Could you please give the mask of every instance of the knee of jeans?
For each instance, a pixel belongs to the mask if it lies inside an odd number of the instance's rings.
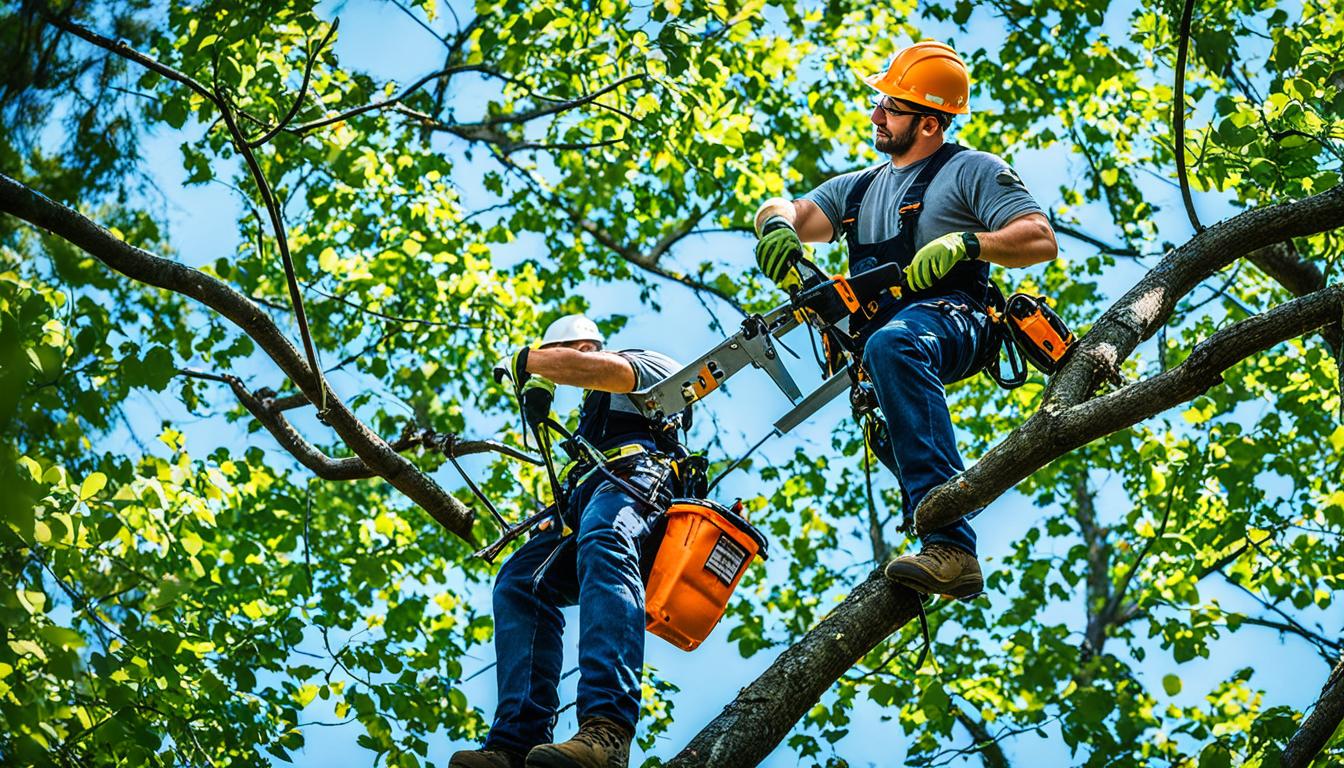
[[[918,331],[905,322],[897,320],[878,330],[865,343],[863,354],[864,365],[870,371],[883,370],[896,366],[908,366],[928,362],[928,354],[920,339]]]
[[[600,524],[581,530],[577,542],[579,558],[584,559],[594,555],[613,554],[623,556],[638,557],[638,543],[646,533],[646,524],[633,505],[624,505],[616,514],[610,524]]]

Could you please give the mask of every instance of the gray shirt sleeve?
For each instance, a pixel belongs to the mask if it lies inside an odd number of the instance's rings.
[[[848,195],[857,183],[858,179],[867,169],[848,173],[827,180],[817,187],[803,195],[800,199],[810,201],[817,205],[830,221],[832,232],[831,242],[835,242],[840,232],[840,225]]]
[[[682,366],[674,360],[667,356],[657,352],[639,349],[631,349],[615,352],[620,356],[628,361],[634,370],[636,381],[635,390],[641,390],[657,383],[677,372]]]
[[[683,366],[671,358],[660,353],[641,349],[626,349],[615,353],[629,362],[635,374],[635,392],[654,385],[680,370]],[[610,401],[611,410],[636,414],[640,412],[628,395],[614,395]]]
[[[1044,213],[1017,174],[1005,161],[995,155],[977,150],[961,153],[966,158],[956,167],[957,181],[955,187],[963,197],[964,206],[991,231],[999,230],[1018,217],[1027,213]]]

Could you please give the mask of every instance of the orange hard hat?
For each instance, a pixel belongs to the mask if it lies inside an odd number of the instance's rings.
[[[886,71],[868,76],[861,76],[865,83],[880,92],[894,98],[916,103],[938,111],[954,114],[968,114],[969,76],[965,63],[950,46],[938,41],[921,41],[897,52]]]

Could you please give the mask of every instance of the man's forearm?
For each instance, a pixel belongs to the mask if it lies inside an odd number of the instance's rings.
[[[1057,258],[1057,243],[1053,231],[1045,217],[1040,214],[1030,214],[1014,220],[1001,229],[993,232],[976,233],[980,244],[980,258],[1005,267],[1013,268],[1029,266]]]
[[[635,384],[634,370],[629,361],[617,354],[606,352],[583,352],[562,347],[543,349],[535,349],[528,352],[527,365],[528,373],[544,377],[558,384],[614,393],[627,393],[633,391]]]

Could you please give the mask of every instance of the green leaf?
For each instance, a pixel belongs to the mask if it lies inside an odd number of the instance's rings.
[[[108,479],[102,472],[94,472],[86,477],[81,484],[79,492],[79,497],[81,501],[87,501],[91,499],[96,495],[107,485]]]
[[[29,591],[21,588],[15,591],[19,602],[30,614],[39,614],[44,612],[47,598],[43,592],[39,591]]]
[[[1200,753],[1198,764],[1198,768],[1230,768],[1232,761],[1232,755],[1225,747],[1217,743],[1212,743],[1205,747]]]
[[[1179,676],[1172,674],[1167,674],[1162,679],[1163,688],[1169,696],[1174,696],[1180,693],[1182,689],[1182,682]]]

